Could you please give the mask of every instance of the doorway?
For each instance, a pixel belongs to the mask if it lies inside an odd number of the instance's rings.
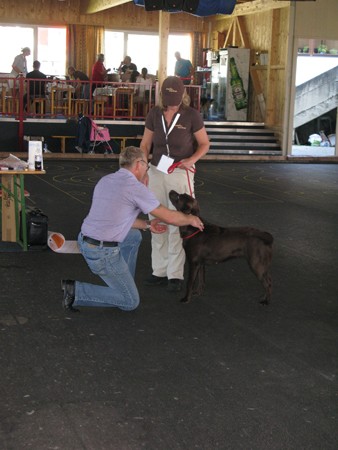
[[[298,39],[297,46],[297,58],[295,88],[294,131],[292,150],[292,156],[332,156],[336,154],[336,136],[338,93],[338,41],[313,39]]]

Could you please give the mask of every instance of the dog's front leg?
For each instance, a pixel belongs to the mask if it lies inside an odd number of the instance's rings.
[[[180,300],[181,302],[186,303],[190,302],[192,298],[193,294],[193,290],[196,279],[201,267],[199,264],[195,264],[191,263],[189,265],[189,271],[187,285],[185,297]]]

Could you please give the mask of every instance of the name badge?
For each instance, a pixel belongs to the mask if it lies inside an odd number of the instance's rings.
[[[164,173],[168,174],[168,170],[170,166],[174,163],[174,159],[169,157],[163,154],[157,166],[157,170],[158,170]]]

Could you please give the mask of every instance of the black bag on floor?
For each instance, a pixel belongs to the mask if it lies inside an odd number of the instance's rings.
[[[26,211],[27,240],[29,249],[34,250],[46,249],[49,246],[47,245],[48,239],[48,218],[41,210],[36,208],[32,209],[27,208]],[[22,226],[21,226],[20,235],[22,240]],[[21,225],[22,225],[22,218],[21,220]]]

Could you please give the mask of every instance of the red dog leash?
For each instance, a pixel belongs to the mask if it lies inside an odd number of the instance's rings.
[[[193,194],[190,181],[189,174],[188,172],[195,173],[196,173],[196,169],[194,168],[190,168],[192,169],[185,169],[188,180],[189,189],[190,191],[190,195],[193,196]],[[181,165],[181,162],[176,162],[178,163],[173,163],[168,169],[168,174],[170,174],[177,168]],[[191,238],[200,232],[202,231],[198,229],[197,231],[188,236],[183,237],[182,239],[185,240]]]
[[[183,237],[182,239],[184,240],[189,239],[201,232],[202,231],[198,229],[197,231],[188,236]]]
[[[189,175],[189,173],[187,172],[196,173],[196,169],[194,168],[190,168],[192,169],[185,169],[188,180],[189,189],[191,197],[192,195],[193,197],[193,192],[191,186]],[[174,173],[172,172],[181,165],[181,162],[175,162],[177,163],[173,163],[168,169],[168,174]]]

